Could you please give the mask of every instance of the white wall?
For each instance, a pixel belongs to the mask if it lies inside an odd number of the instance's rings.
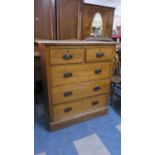
[[[121,25],[121,5],[119,5],[121,4],[117,5],[115,10],[114,17],[113,26],[113,30],[116,30],[116,26],[119,25]]]
[[[94,4],[104,6],[108,6],[106,7],[110,6],[108,7],[113,7],[117,4],[120,3],[120,0],[84,0],[85,3]]]

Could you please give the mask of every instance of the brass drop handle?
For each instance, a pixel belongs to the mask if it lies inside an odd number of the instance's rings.
[[[101,69],[97,69],[93,72],[95,72],[95,74],[99,74],[103,71]]]
[[[69,112],[73,109],[70,107],[68,107],[64,109],[64,112]]]
[[[72,95],[72,92],[65,92],[64,95],[64,97],[68,97]]]
[[[102,88],[98,86],[96,88],[95,86],[93,90],[96,91],[98,91]]]
[[[99,102],[98,101],[94,101],[93,103],[92,101],[92,106],[94,106],[98,104]]]
[[[65,72],[64,74],[64,78],[68,78],[72,76],[72,73],[70,72]]]
[[[104,55],[104,53],[100,51],[96,53],[96,57],[103,57]]]
[[[63,57],[63,59],[68,60],[72,59],[73,57],[73,55],[71,54],[65,54]]]

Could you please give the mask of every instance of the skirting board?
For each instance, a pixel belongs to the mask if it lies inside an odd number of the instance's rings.
[[[82,114],[73,118],[59,121],[53,122],[51,122],[49,123],[49,127],[50,131],[54,131],[62,128],[67,127],[71,125],[85,121],[93,118],[105,115],[107,112],[107,108],[104,108],[102,109],[88,113]]]

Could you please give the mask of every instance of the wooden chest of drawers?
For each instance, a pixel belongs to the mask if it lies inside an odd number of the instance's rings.
[[[110,84],[110,79],[112,74],[113,60],[115,49],[115,43],[113,42],[75,41],[57,41],[39,40],[41,41],[36,41],[39,45],[39,47],[41,54],[42,69],[43,73],[44,90],[48,105],[47,107],[49,115],[49,123],[50,129],[54,130],[95,117],[103,115],[107,112],[107,102]]]

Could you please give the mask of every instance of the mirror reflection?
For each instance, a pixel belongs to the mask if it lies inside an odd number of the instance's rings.
[[[94,16],[91,27],[91,36],[96,37],[101,37],[102,33],[102,29],[103,25],[102,17],[100,13],[96,13]]]

